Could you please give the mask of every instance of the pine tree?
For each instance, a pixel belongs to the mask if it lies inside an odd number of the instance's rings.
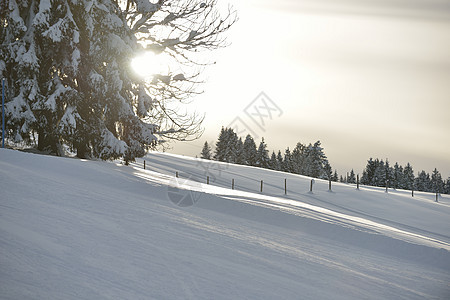
[[[214,0],[204,0],[201,6],[194,0],[175,5],[167,1],[150,2],[146,1],[128,1],[125,6],[122,1],[99,0],[95,1],[43,0],[29,1],[9,0],[7,8],[3,0],[0,15],[0,77],[7,79],[6,119],[9,138],[31,144],[37,135],[38,149],[61,155],[65,144],[75,151],[78,157],[95,157],[106,159],[122,157],[128,162],[157,146],[157,135],[170,139],[184,139],[201,133],[199,126],[202,119],[192,115],[180,114],[169,105],[172,100],[178,105],[188,100],[196,92],[192,84],[199,73],[193,69],[192,74],[157,74],[152,81],[146,81],[135,75],[129,66],[132,58],[144,49],[136,37],[148,41],[145,51],[165,52],[178,63],[195,63],[196,50],[218,48],[224,45],[220,35],[230,27],[236,19],[232,10],[223,18],[217,12]]]
[[[350,183],[351,183],[355,184],[356,182],[356,178],[353,168],[350,173],[348,179],[347,177],[347,182]]]
[[[304,153],[306,146],[299,142],[298,142],[292,153],[291,161],[292,160],[293,173],[299,174],[303,174],[304,154]]]
[[[281,171],[283,168],[283,166],[284,162],[283,157],[280,150],[279,150],[277,154],[277,170]]]
[[[430,190],[431,192],[442,193],[444,188],[444,183],[443,183],[441,175],[439,171],[435,168],[432,173],[431,178],[432,189]]]
[[[278,168],[278,163],[276,155],[274,151],[273,151],[270,158],[269,163],[269,168],[273,170],[277,170]]]
[[[444,192],[442,193],[449,194],[450,194],[450,177],[448,177],[444,186]]]
[[[385,165],[383,160],[376,159],[375,162],[376,167],[373,178],[372,179],[371,185],[376,186],[382,187],[386,185],[386,170]]]
[[[365,170],[362,177],[361,182],[366,185],[376,185],[375,182],[377,180],[374,180],[375,174],[376,169],[379,163],[379,161],[378,159],[374,160],[371,158],[370,158],[367,163]]]
[[[427,174],[423,169],[418,175],[415,181],[415,185],[417,190],[420,191],[429,191],[431,186],[430,182],[431,182],[429,174]]]
[[[267,146],[264,141],[264,138],[262,138],[262,140],[259,145],[257,152],[256,159],[256,166],[259,167],[264,168],[268,168],[269,166],[269,158],[268,153]]]
[[[365,185],[369,185],[371,184],[371,180],[370,180],[368,175],[367,168],[364,170],[363,170],[361,178],[361,184]]]
[[[225,161],[229,162],[230,163],[235,163],[237,162],[239,153],[238,152],[238,143],[239,139],[238,139],[237,135],[232,128],[228,128],[227,131],[227,139],[226,156]]]
[[[393,169],[393,182],[392,186],[394,189],[401,188],[405,188],[404,181],[405,183],[404,176],[404,172],[403,167],[396,162]]]
[[[244,160],[245,164],[251,166],[255,166],[256,164],[256,160],[257,152],[256,145],[253,138],[252,139],[251,135],[247,135],[244,142],[243,146]]]
[[[227,132],[224,127],[222,127],[217,141],[216,143],[215,150],[214,159],[218,161],[226,161],[226,157],[227,137]]]
[[[303,172],[302,174],[316,178],[323,177],[324,171],[324,166],[327,162],[327,158],[323,151],[320,141],[317,141],[314,145],[310,144],[304,149]]]
[[[244,147],[243,143],[242,138],[239,138],[239,139],[236,146],[236,150],[235,163],[243,165],[244,163],[245,165]]]
[[[394,187],[394,170],[390,165],[388,159],[386,159],[385,168],[385,174],[386,172],[385,179],[386,181],[384,185],[381,186],[383,186]]]
[[[409,162],[408,162],[404,169],[403,170],[403,181],[402,188],[412,190],[414,186],[414,182],[415,178],[413,169]]]
[[[212,153],[211,155],[212,150],[208,143],[207,142],[206,140],[205,142],[201,152],[201,156],[199,156],[203,159],[207,159],[210,160],[211,158]]]
[[[333,174],[331,165],[329,163],[327,159],[324,163],[323,170],[323,174],[321,176],[322,179],[331,180],[332,180]]]
[[[285,152],[282,167],[282,171],[292,173],[293,169],[291,158],[291,153],[289,147],[285,150]]]
[[[338,175],[337,170],[335,170],[332,178],[332,181],[337,182],[338,182],[339,178]]]

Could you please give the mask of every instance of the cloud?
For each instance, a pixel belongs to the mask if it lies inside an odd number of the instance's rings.
[[[271,1],[266,3],[274,8],[286,9],[291,11],[319,13],[345,14],[379,16],[385,17],[404,18],[447,21],[450,22],[450,2],[447,0],[282,0],[275,2]]]

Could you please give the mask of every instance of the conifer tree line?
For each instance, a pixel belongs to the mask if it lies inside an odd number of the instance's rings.
[[[292,173],[304,175],[316,178],[337,180],[337,171],[333,176],[332,169],[320,141],[307,145],[299,142],[291,152],[289,147],[285,149],[283,154],[280,149],[277,153],[274,150],[270,155],[263,137],[258,146],[253,138],[250,134],[246,136],[244,140],[236,134],[232,128],[222,128],[213,152],[210,146],[206,141],[201,152],[201,158],[215,160],[225,162],[264,168]]]
[[[332,169],[320,141],[306,145],[299,142],[292,151],[287,147],[283,153],[281,151],[269,153],[263,137],[258,146],[251,135],[247,135],[244,140],[235,133],[233,129],[222,127],[213,152],[211,145],[205,142],[201,152],[200,158],[244,165],[260,167],[318,178],[349,183],[357,184],[357,176],[353,169],[344,176],[339,176],[336,170],[332,173]],[[388,161],[370,158],[360,178],[360,183],[364,185],[383,187],[401,189],[450,194],[450,177],[444,181],[439,171],[435,168],[431,174],[422,171],[415,177],[412,165],[408,163],[404,167],[396,162],[392,167]]]
[[[432,171],[431,175],[423,170],[417,174],[417,178],[414,174],[413,168],[409,162],[404,167],[396,162],[392,167],[388,160],[384,161],[379,159],[374,159],[370,158],[362,174],[361,183],[365,185],[384,187],[388,186],[390,188],[423,191],[428,192],[450,194],[450,177],[445,180],[443,180],[441,173],[436,168]]]

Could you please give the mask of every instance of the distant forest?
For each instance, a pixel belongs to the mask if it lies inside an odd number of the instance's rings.
[[[263,137],[258,146],[250,134],[246,136],[244,141],[236,134],[232,128],[222,128],[213,152],[211,145],[205,142],[200,155],[201,158],[225,162],[264,168],[329,180],[337,182],[356,183],[358,178],[353,169],[344,176],[339,176],[336,170],[332,169],[320,141],[308,145],[298,142],[292,150],[288,147],[283,151],[273,151],[270,155]],[[413,168],[409,162],[403,167],[396,162],[392,167],[388,160],[371,159],[370,157],[360,179],[360,183],[365,185],[401,189],[450,194],[450,177],[444,180],[438,170],[434,169],[431,175],[423,170],[414,175]]]

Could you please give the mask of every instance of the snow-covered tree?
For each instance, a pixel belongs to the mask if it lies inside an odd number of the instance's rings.
[[[416,190],[421,191],[427,191],[431,190],[431,182],[430,175],[423,170],[418,174],[418,175],[415,180],[415,184]]]
[[[394,170],[390,165],[388,159],[386,159],[385,168],[385,173],[386,173],[385,177],[386,183],[382,186],[386,186],[387,183],[388,188],[389,187],[394,187]]]
[[[209,50],[224,46],[223,34],[236,20],[232,9],[224,17],[218,14],[216,0],[192,1],[159,1],[155,3],[147,0],[112,1],[108,0],[86,1],[54,0],[10,0],[2,2],[0,34],[0,76],[7,79],[7,90],[6,117],[9,138],[30,143],[37,137],[38,148],[62,155],[61,145],[65,144],[77,152],[78,157],[98,157],[104,159],[123,157],[127,161],[143,155],[147,149],[155,147],[157,140],[180,139],[186,140],[201,133],[199,126],[202,119],[175,109],[170,103],[187,103],[197,92],[195,88],[199,72],[191,66],[208,64],[196,52],[203,49]],[[130,68],[131,59],[142,51],[152,51],[158,54],[164,53],[173,60],[175,67],[168,67],[166,74],[155,74],[152,81],[146,81],[136,75]]]
[[[285,151],[282,167],[282,171],[287,172],[293,173],[293,167],[292,163],[291,152],[289,148],[289,146]]]
[[[248,134],[245,139],[243,144],[244,160],[245,164],[251,166],[255,166],[256,164],[256,160],[257,152],[256,143],[255,143],[253,138]]]
[[[245,164],[244,149],[244,147],[243,142],[241,137],[239,137],[239,139],[237,142],[236,146],[235,163],[238,164]]]
[[[337,170],[335,170],[333,176],[332,177],[332,181],[337,182],[338,182],[339,178],[338,175]]]
[[[304,174],[304,169],[303,171],[304,165],[304,161],[305,157],[304,152],[306,147],[303,143],[298,142],[295,148],[293,149],[291,159],[292,161],[293,173],[300,174]]]
[[[348,177],[347,180],[348,183],[354,183],[352,184],[356,183],[356,177],[353,169],[352,168],[351,172],[350,172]]]
[[[400,188],[404,188],[404,182],[405,182],[404,178],[404,174],[403,167],[396,162],[393,168],[393,182],[392,187],[395,189]]]
[[[444,192],[442,193],[449,194],[450,194],[450,177],[448,177],[444,186]]]
[[[367,163],[365,170],[363,172],[361,179],[361,183],[367,185],[376,185],[374,180],[375,172],[379,163],[379,161],[378,159],[374,160],[371,158],[370,158]]]
[[[372,179],[371,185],[376,186],[382,187],[386,185],[386,171],[385,164],[383,160],[376,159],[375,162],[376,167],[373,178]]]
[[[236,134],[232,128],[222,128],[218,140],[216,144],[214,159],[225,162],[234,163],[236,162],[237,154],[238,142],[238,138]]]
[[[256,161],[255,165],[258,167],[264,168],[268,168],[269,166],[269,158],[268,153],[267,146],[264,141],[264,139],[263,137],[259,145],[256,155]]]
[[[325,174],[324,165],[328,164],[327,158],[321,146],[321,142],[317,141],[314,145],[310,144],[306,147],[304,151],[303,170],[302,174],[313,177],[318,178],[322,177],[325,178],[324,172]]]
[[[442,177],[439,171],[435,168],[432,173],[431,178],[431,184],[432,188],[430,191],[439,193],[443,193],[442,192],[444,188],[444,182],[442,181]]]
[[[273,170],[277,170],[278,168],[278,163],[275,152],[273,150],[272,153],[270,157],[269,164],[269,168]]]
[[[408,189],[410,190],[414,188],[414,180],[415,178],[413,169],[409,162],[408,162],[406,166],[404,167],[403,172],[403,181],[402,188]]]
[[[283,161],[284,163],[283,157],[280,150],[279,150],[277,154],[277,170],[281,171],[283,168]]]
[[[212,150],[210,146],[206,140],[205,142],[201,152],[201,156],[199,156],[203,159],[209,159],[209,161],[212,157]]]

